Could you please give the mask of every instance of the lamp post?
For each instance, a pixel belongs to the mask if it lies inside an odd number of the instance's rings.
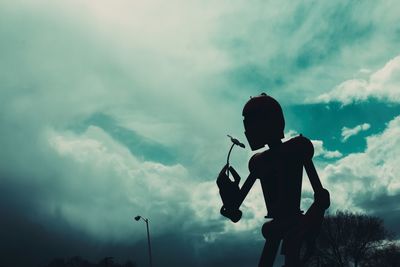
[[[138,221],[141,219],[146,223],[147,235],[148,243],[149,259],[150,267],[154,266],[152,264],[152,260],[151,245],[150,240],[149,225],[149,221],[148,219],[143,217],[139,215],[134,218],[137,222]]]

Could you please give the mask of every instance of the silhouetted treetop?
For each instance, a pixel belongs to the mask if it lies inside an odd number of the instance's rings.
[[[356,267],[361,266],[376,266],[367,264],[370,260],[378,255],[384,255],[381,253],[388,253],[394,250],[387,250],[392,234],[385,229],[383,220],[377,217],[364,214],[339,211],[334,215],[328,215],[323,223],[317,246],[318,249],[311,266],[322,266],[343,267],[352,266]],[[386,265],[375,265],[378,266],[388,266]]]

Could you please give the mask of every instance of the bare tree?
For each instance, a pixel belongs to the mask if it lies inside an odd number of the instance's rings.
[[[335,215],[328,215],[324,220],[319,238],[316,247],[316,253],[312,261],[309,266],[321,266],[344,267],[353,266],[355,267],[362,266],[368,256],[374,251],[387,245],[387,239],[391,236],[384,226],[383,220],[377,217],[361,214],[354,214],[354,213],[338,211]]]
[[[368,255],[364,265],[362,266],[369,267],[379,267],[383,266],[388,267],[396,267],[400,266],[400,245],[392,243],[382,248],[373,251]]]

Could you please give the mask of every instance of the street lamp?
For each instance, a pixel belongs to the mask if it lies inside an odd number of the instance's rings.
[[[139,215],[137,215],[137,216],[133,218],[137,221],[139,221],[141,219],[146,223],[147,235],[148,241],[148,245],[149,257],[150,267],[154,266],[152,264],[151,243],[150,242],[149,223],[149,220],[148,219],[143,217]]]

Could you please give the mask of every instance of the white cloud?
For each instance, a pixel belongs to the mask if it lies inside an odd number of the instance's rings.
[[[342,142],[348,141],[346,140],[352,136],[356,135],[362,131],[366,131],[366,130],[370,129],[371,125],[367,123],[363,123],[363,124],[358,125],[352,128],[343,127],[342,130],[341,134],[342,138]]]
[[[351,154],[325,167],[320,171],[322,179],[330,191],[334,208],[360,210],[379,197],[386,196],[394,196],[400,194],[400,182],[398,176],[400,172],[400,167],[398,163],[400,156],[400,115],[388,123],[387,127],[382,133],[367,137],[367,147],[364,152]]]
[[[342,157],[342,153],[340,151],[336,150],[332,151],[328,150],[324,147],[323,142],[322,140],[311,140],[313,144],[314,148],[314,157],[319,157],[319,156],[323,157],[327,159],[330,159]]]
[[[163,222],[160,227],[154,226],[153,231],[156,236],[170,229],[178,227],[184,222],[183,218],[192,213],[192,205],[197,206],[198,202],[187,202],[194,187],[193,180],[189,179],[187,170],[181,165],[166,166],[155,162],[141,162],[124,147],[116,142],[101,129],[93,126],[81,135],[66,132],[48,131],[49,144],[59,155],[58,160],[69,166],[69,171],[53,178],[57,180],[58,187],[54,189],[54,194],[41,196],[48,201],[41,202],[38,209],[53,217],[55,212],[61,214],[63,218],[73,225],[96,237],[109,240],[131,238],[139,238],[133,233],[134,227],[132,219],[135,215],[140,214],[157,222]]]
[[[371,74],[367,80],[363,79],[353,79],[343,82],[331,91],[321,95],[316,98],[316,102],[321,102],[326,103],[334,101],[338,101],[345,105],[355,102],[361,102],[373,98],[384,101],[394,103],[400,103],[400,56],[397,56],[386,63],[384,67]]]
[[[244,214],[243,218],[239,224],[233,224],[227,219],[220,215],[219,210],[222,204],[215,180],[204,181],[191,177],[191,173],[182,165],[166,166],[156,162],[143,162],[137,158],[126,148],[114,140],[100,128],[91,125],[85,132],[79,135],[71,132],[47,131],[48,142],[58,155],[57,161],[68,165],[69,171],[55,178],[59,187],[53,189],[53,195],[43,195],[37,212],[51,216],[59,215],[73,226],[90,234],[94,237],[109,240],[119,240],[140,238],[134,231],[135,225],[131,218],[139,213],[155,222],[163,222],[152,225],[152,233],[157,236],[177,229],[203,235],[208,240],[233,231],[239,232],[253,230],[261,225],[266,212],[260,185],[256,183],[255,187],[251,192],[242,207]],[[39,182],[45,184],[46,180]],[[215,226],[210,229],[209,225]]]

